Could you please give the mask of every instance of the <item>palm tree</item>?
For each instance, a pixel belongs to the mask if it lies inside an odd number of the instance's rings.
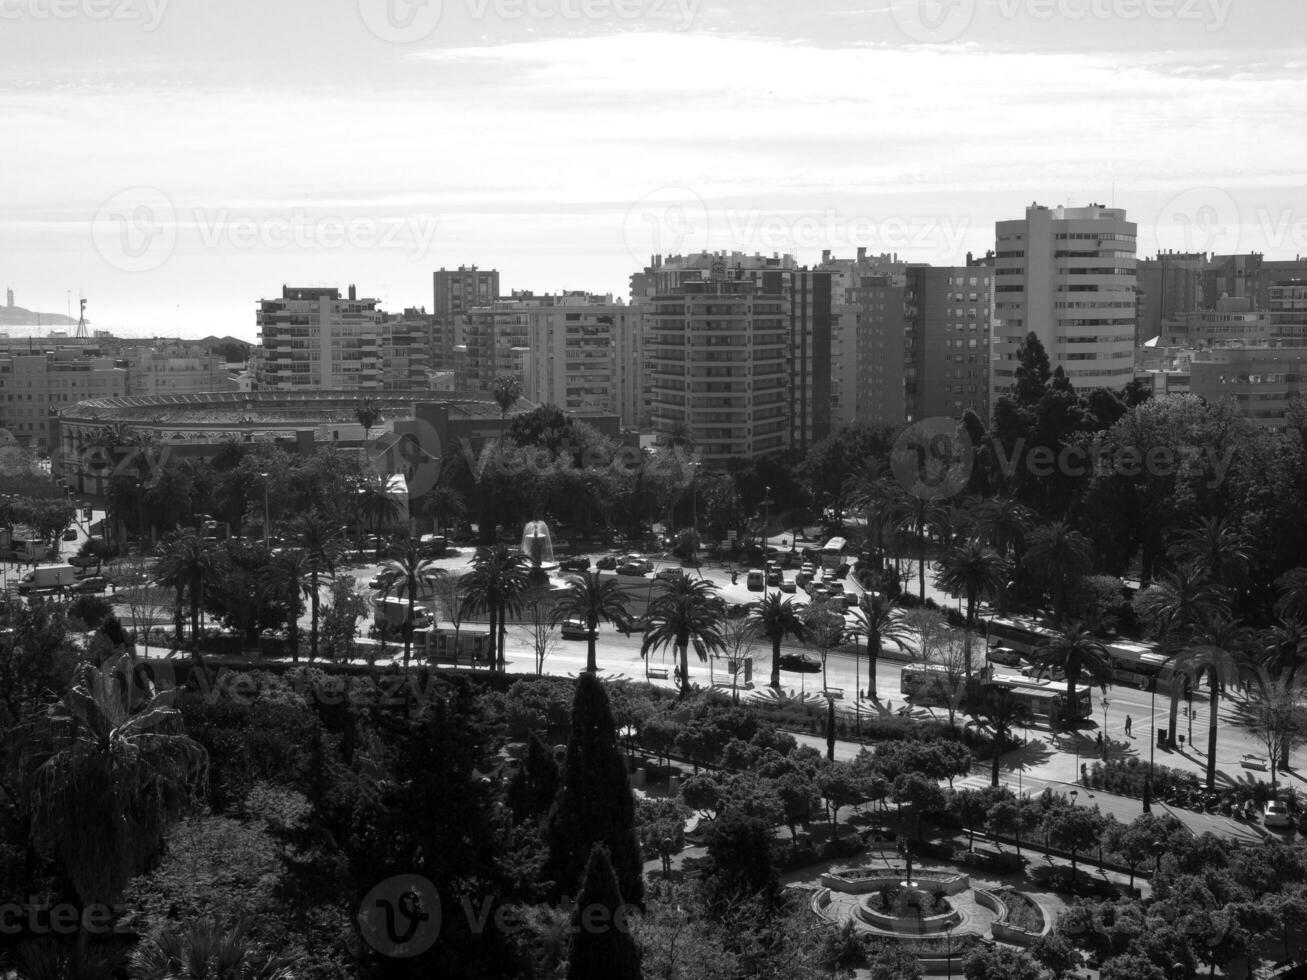
[[[993,732],[991,786],[998,787],[1002,749],[1015,726],[1029,723],[1031,716],[1028,706],[1017,697],[1010,687],[987,686],[973,713],[975,721],[988,727]]]
[[[1181,562],[1195,565],[1204,570],[1218,584],[1226,588],[1236,589],[1245,584],[1253,561],[1253,552],[1246,535],[1225,518],[1203,517],[1194,528],[1179,532],[1176,542],[1168,551]]]
[[[154,577],[160,582],[177,590],[179,597],[184,589],[189,600],[191,619],[191,651],[198,665],[203,667],[198,648],[200,632],[199,623],[204,584],[216,567],[214,555],[198,532],[193,529],[184,529],[170,534],[161,541],[152,570]]]
[[[906,642],[910,637],[910,631],[903,622],[893,602],[880,593],[864,593],[860,596],[858,606],[851,611],[854,621],[853,633],[867,638],[868,676],[868,695],[873,701],[877,699],[876,673],[878,658],[882,645],[887,640],[893,643],[901,650],[906,649]]]
[[[391,493],[386,482],[378,474],[365,474],[360,481],[358,487],[358,510],[361,526],[371,522],[378,537],[381,536],[384,525],[397,519],[401,512],[399,503]],[[362,537],[360,529],[360,555],[363,549],[361,543]],[[377,553],[381,551],[379,546]]]
[[[500,545],[479,550],[473,561],[473,569],[463,577],[464,597],[462,607],[464,615],[487,613],[492,647],[498,669],[505,670],[505,653],[506,619],[509,612],[518,613],[529,586],[529,560],[521,553]]]
[[[936,584],[952,593],[963,593],[966,597],[965,660],[967,683],[971,681],[971,660],[972,638],[975,629],[977,600],[982,597],[992,598],[1005,588],[1010,570],[1008,563],[995,551],[977,540],[973,539],[950,549],[945,556]]]
[[[1092,544],[1087,537],[1060,521],[1034,529],[1029,536],[1029,542],[1024,555],[1024,561],[1038,580],[1053,591],[1056,615],[1060,619],[1065,617],[1068,591],[1070,584],[1089,573],[1093,569],[1094,557]]]
[[[1162,573],[1140,594],[1135,603],[1138,615],[1160,641],[1162,652],[1173,659],[1185,646],[1196,627],[1210,618],[1227,616],[1229,611],[1229,595],[1217,584],[1209,581],[1205,573],[1194,564],[1182,564],[1172,571]],[[1169,673],[1169,715],[1168,744],[1173,749],[1176,744],[1179,704],[1184,684],[1184,674],[1172,669]]]
[[[442,533],[446,528],[460,520],[467,512],[467,505],[464,496],[457,488],[446,485],[438,485],[418,499],[422,512],[434,517],[437,533]]]
[[[933,499],[913,495],[901,500],[895,508],[898,529],[913,533],[917,539],[917,552],[919,587],[919,598],[924,604],[925,598],[925,580],[926,548],[928,537],[932,528],[938,532],[946,526],[948,519],[947,508]]]
[[[1228,684],[1234,684],[1252,673],[1249,656],[1251,651],[1252,633],[1227,616],[1219,616],[1205,620],[1195,629],[1188,644],[1176,657],[1175,670],[1194,683],[1205,676],[1209,687],[1209,725],[1206,776],[1207,790],[1215,789],[1218,713],[1222,689]]]
[[[365,429],[365,443],[370,437],[370,429],[382,419],[382,414],[380,404],[377,399],[370,397],[363,399],[356,407],[355,411],[356,419]]]
[[[144,939],[133,949],[129,964],[129,980],[209,980],[220,977],[229,980],[291,980],[295,977],[297,960],[289,954],[262,949],[249,935],[253,924],[252,918],[244,918],[226,931],[212,918],[193,919],[182,929],[166,931],[157,937]]]
[[[681,568],[662,572],[657,581],[659,593],[649,605],[650,625],[644,636],[641,649],[642,657],[654,650],[671,646],[679,653],[682,695],[690,694],[688,670],[688,648],[692,643],[700,662],[704,662],[712,651],[726,649],[720,623],[724,618],[724,605],[716,592],[717,586],[709,580],[690,578]]]
[[[404,629],[403,667],[408,668],[410,661],[412,636],[414,624],[414,614],[416,599],[419,589],[424,586],[433,586],[449,573],[437,566],[434,561],[421,558],[414,544],[410,543],[407,548],[397,553],[382,565],[383,573],[390,573],[392,580],[386,591],[396,588],[401,596],[406,595],[408,600],[408,614]]]
[[[207,779],[208,756],[202,747],[183,733],[180,711],[175,707],[178,691],[148,688],[145,697],[122,678],[131,674],[131,659],[125,655],[106,662],[102,669],[79,663],[71,689],[51,708],[51,746],[32,779],[33,821],[42,848],[54,855],[84,905],[111,905],[118,900],[130,878],[146,869],[162,850],[169,825],[198,800]]]
[[[308,578],[308,594],[311,612],[310,659],[316,660],[318,653],[320,598],[320,578],[325,577],[329,579],[334,575],[335,563],[341,548],[341,527],[314,509],[295,518],[283,529],[289,547],[303,552],[307,560]]]
[[[507,414],[521,397],[522,390],[521,379],[514,375],[505,375],[496,379],[493,386],[493,395],[494,399],[501,409],[501,421],[505,419]]]
[[[271,574],[275,582],[276,594],[285,605],[287,612],[287,637],[291,650],[293,663],[298,663],[300,633],[299,618],[303,611],[305,598],[311,598],[311,589],[309,582],[311,561],[303,550],[291,549],[274,556],[271,568]]]
[[[782,597],[780,591],[771,591],[751,606],[748,620],[758,634],[766,637],[772,644],[772,660],[770,686],[776,690],[780,690],[780,651],[783,640],[788,636],[799,642],[805,642],[809,635],[809,628],[800,608],[796,607],[790,599]]]
[[[885,533],[894,527],[896,519],[894,506],[896,501],[893,477],[887,462],[881,458],[872,457],[862,463],[858,470],[845,481],[843,491],[848,509],[862,513],[866,522],[867,540],[878,559],[882,560],[885,552]]]
[[[1019,577],[1028,533],[1035,523],[1034,515],[1026,506],[1010,496],[1003,496],[984,501],[978,508],[973,529],[975,534],[1011,562],[1013,581]],[[1008,595],[1006,585],[999,595],[999,614],[1006,616]]]
[[[587,672],[593,673],[597,672],[596,655],[597,632],[599,621],[617,622],[626,616],[630,597],[620,586],[615,578],[601,578],[599,570],[589,572],[567,575],[568,586],[558,598],[554,608],[554,618],[556,623],[572,617],[586,622],[588,647]]]
[[[1298,671],[1307,660],[1307,624],[1297,618],[1291,617],[1279,621],[1263,633],[1263,650],[1261,661],[1276,679],[1281,679],[1291,685],[1296,682]]]
[[[1275,580],[1275,584],[1279,592],[1275,607],[1276,614],[1282,618],[1295,618],[1307,622],[1307,568],[1297,567],[1286,572]]]
[[[1067,684],[1066,702],[1069,714],[1075,703],[1076,683],[1082,674],[1086,674],[1087,686],[1098,684],[1104,690],[1114,677],[1110,651],[1080,623],[1072,622],[1065,625],[1055,637],[1032,654],[1032,660],[1042,674],[1058,669],[1064,671]]]

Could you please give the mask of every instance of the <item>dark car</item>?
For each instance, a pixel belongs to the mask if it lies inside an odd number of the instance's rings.
[[[589,558],[584,556],[565,559],[560,562],[560,570],[564,572],[585,572],[589,570],[591,562]]]
[[[596,635],[596,631],[589,630],[585,622],[579,619],[569,618],[562,623],[561,634],[564,639],[576,639],[587,640]]]
[[[615,556],[608,555],[600,558],[594,563],[597,570],[615,570],[617,567],[617,560]]]
[[[96,575],[81,578],[69,587],[69,591],[75,593],[102,593],[106,591],[110,584],[106,578]]]
[[[651,621],[648,616],[619,616],[614,623],[617,630],[627,636],[637,633],[643,633],[649,628]]]
[[[621,575],[637,577],[644,577],[646,574],[645,566],[638,564],[628,563],[617,566],[616,570],[617,574]]]
[[[62,540],[66,542],[78,540],[78,531],[74,528],[69,528],[62,534]]]
[[[780,657],[779,664],[781,670],[794,672],[809,673],[821,672],[821,663],[807,654],[785,654]]]

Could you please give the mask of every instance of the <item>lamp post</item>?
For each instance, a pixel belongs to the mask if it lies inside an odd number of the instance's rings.
[[[771,489],[770,486],[765,486],[765,495],[763,503],[764,507],[764,518],[762,532],[764,558],[766,554],[769,517],[770,493]]]
[[[1071,800],[1071,804],[1073,807],[1077,804],[1078,790],[1072,789],[1069,794]]]
[[[1104,720],[1102,732],[1103,732],[1103,759],[1106,761],[1108,757],[1108,738],[1107,731],[1108,725],[1107,718],[1108,708],[1110,704],[1109,698],[1104,694],[1101,699],[1101,704]]]
[[[1151,684],[1150,711],[1150,725],[1149,729],[1151,733],[1149,768],[1145,777],[1142,812],[1146,814],[1151,814],[1152,790],[1155,754],[1155,747],[1157,741],[1155,723],[1155,709],[1157,678],[1154,678]]]
[[[697,479],[701,462],[695,461],[690,463],[692,475],[692,528],[691,557],[697,561],[698,538],[697,527]]]
[[[946,954],[946,973],[948,980],[951,980],[952,974],[952,960],[953,952],[951,940],[951,935],[953,930],[958,923],[950,923],[946,928],[946,937],[947,941]]]
[[[264,521],[263,536],[265,548],[269,545],[269,509],[268,480],[271,474],[267,472],[260,472],[260,476],[263,482],[264,500]]]

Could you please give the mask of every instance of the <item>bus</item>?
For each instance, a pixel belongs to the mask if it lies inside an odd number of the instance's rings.
[[[1157,681],[1166,672],[1170,658],[1158,651],[1156,644],[1124,640],[1115,640],[1104,645],[1111,656],[1114,682],[1135,686],[1143,690],[1153,690]]]
[[[994,617],[987,621],[987,637],[989,645],[1013,650],[1025,657],[1029,658],[1037,651],[1059,635],[1057,631],[1032,620]]]
[[[994,673],[987,668],[973,675],[972,696],[980,697],[985,688],[1000,688],[1010,690],[1019,702],[1025,706],[1034,719],[1051,723],[1068,720],[1065,687],[1045,680],[1036,680],[1025,676]],[[926,707],[948,707],[950,686],[955,683],[960,686],[965,682],[952,676],[945,666],[937,664],[914,664],[904,667],[901,674],[900,691],[914,705]],[[1092,698],[1088,687],[1077,689],[1068,719],[1078,721],[1092,717]],[[965,708],[968,702],[968,692],[958,691],[959,708]]]

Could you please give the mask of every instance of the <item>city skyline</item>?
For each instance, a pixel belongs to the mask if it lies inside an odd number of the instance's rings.
[[[219,15],[140,0],[118,0],[103,23],[92,0],[57,8],[29,0],[6,5],[0,27],[0,103],[24,147],[5,168],[0,216],[0,278],[34,311],[65,313],[68,295],[86,294],[92,326],[125,334],[254,337],[256,303],[283,285],[357,287],[388,310],[431,305],[431,272],[471,263],[500,270],[505,289],[628,294],[628,279],[652,254],[717,250],[791,254],[813,266],[826,248],[845,258],[861,246],[911,261],[955,266],[994,247],[995,222],[1018,218],[1029,204],[1121,207],[1139,227],[1139,257],[1164,249],[1293,257],[1307,252],[1307,211],[1294,165],[1307,143],[1294,110],[1305,72],[1301,57],[1274,40],[1296,36],[1307,14],[1266,0],[1179,2],[1116,0],[998,0],[992,3],[820,3],[796,12],[768,2],[739,6],[667,0],[450,1],[400,9],[365,0],[317,6],[232,4]]]

